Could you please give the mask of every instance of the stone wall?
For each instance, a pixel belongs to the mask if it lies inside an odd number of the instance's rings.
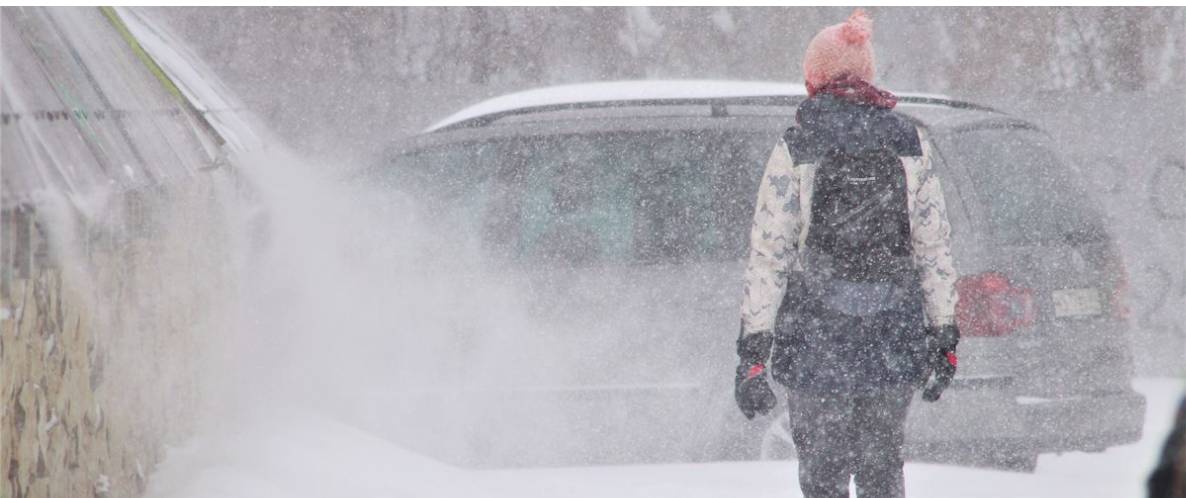
[[[220,306],[234,302],[233,286],[229,285],[228,216],[236,185],[222,159],[224,142],[207,120],[211,106],[196,107],[178,88],[179,83],[192,90],[200,81],[173,81],[134,34],[117,9],[89,7],[76,8],[0,7],[0,78],[4,79],[0,96],[0,338],[0,498],[137,497],[168,444],[182,440],[192,431],[197,403],[204,398],[199,389],[207,335],[221,332],[227,314]]]
[[[49,210],[3,215],[7,277],[0,305],[0,393],[0,463],[5,470],[0,496],[7,498],[93,497],[139,497],[153,466],[163,458],[163,447],[190,434],[201,393],[198,384],[203,357],[202,339],[221,330],[219,307],[234,300],[228,281],[227,235],[217,175],[198,178],[191,184],[120,196],[95,219],[83,219],[75,213],[57,218]],[[21,236],[29,237],[29,251],[22,251]]]

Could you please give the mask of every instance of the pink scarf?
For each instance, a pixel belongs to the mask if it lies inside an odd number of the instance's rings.
[[[897,97],[888,91],[879,89],[870,83],[856,76],[846,76],[834,79],[819,87],[808,84],[807,88],[809,97],[813,97],[818,94],[828,94],[846,102],[869,105],[880,108],[891,109],[897,104]]]

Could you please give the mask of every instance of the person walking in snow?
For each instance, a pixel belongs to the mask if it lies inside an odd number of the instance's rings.
[[[738,407],[749,418],[769,412],[777,403],[768,375],[787,387],[792,435],[798,453],[800,485],[806,498],[848,497],[851,478],[861,498],[904,497],[902,448],[907,410],[915,392],[924,387],[923,399],[935,402],[954,376],[959,333],[953,318],[957,298],[948,224],[940,180],[932,170],[932,152],[924,130],[894,111],[896,96],[874,86],[874,55],[870,40],[873,23],[859,9],[845,22],[825,28],[810,41],[803,63],[808,97],[797,109],[795,126],[788,129],[769,157],[759,189],[750,239],[737,351],[740,358],[735,384]]]

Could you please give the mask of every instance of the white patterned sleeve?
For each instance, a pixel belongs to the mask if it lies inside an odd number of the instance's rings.
[[[748,334],[772,330],[786,289],[787,272],[792,268],[798,254],[797,247],[801,222],[799,196],[800,179],[785,142],[780,140],[771,153],[759,188],[751,230],[748,262],[744,277],[744,290],[741,308],[742,332]]]
[[[906,158],[910,198],[910,220],[915,264],[919,268],[925,299],[925,308],[930,325],[949,325],[954,322],[955,307],[958,297],[955,285],[957,277],[950,248],[951,234],[941,183],[932,166],[932,151],[925,132],[920,131],[923,156]]]

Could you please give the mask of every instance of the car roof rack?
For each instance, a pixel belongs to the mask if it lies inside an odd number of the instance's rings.
[[[490,125],[497,121],[510,117],[561,111],[618,108],[669,106],[709,106],[711,117],[729,117],[728,108],[734,106],[796,106],[806,99],[806,95],[761,95],[747,97],[669,98],[610,100],[571,102],[521,107],[483,114],[430,128],[428,132],[437,132],[468,128],[478,128]],[[1002,113],[994,108],[968,102],[939,97],[911,95],[898,96],[898,102],[903,104],[934,105],[956,109]]]

